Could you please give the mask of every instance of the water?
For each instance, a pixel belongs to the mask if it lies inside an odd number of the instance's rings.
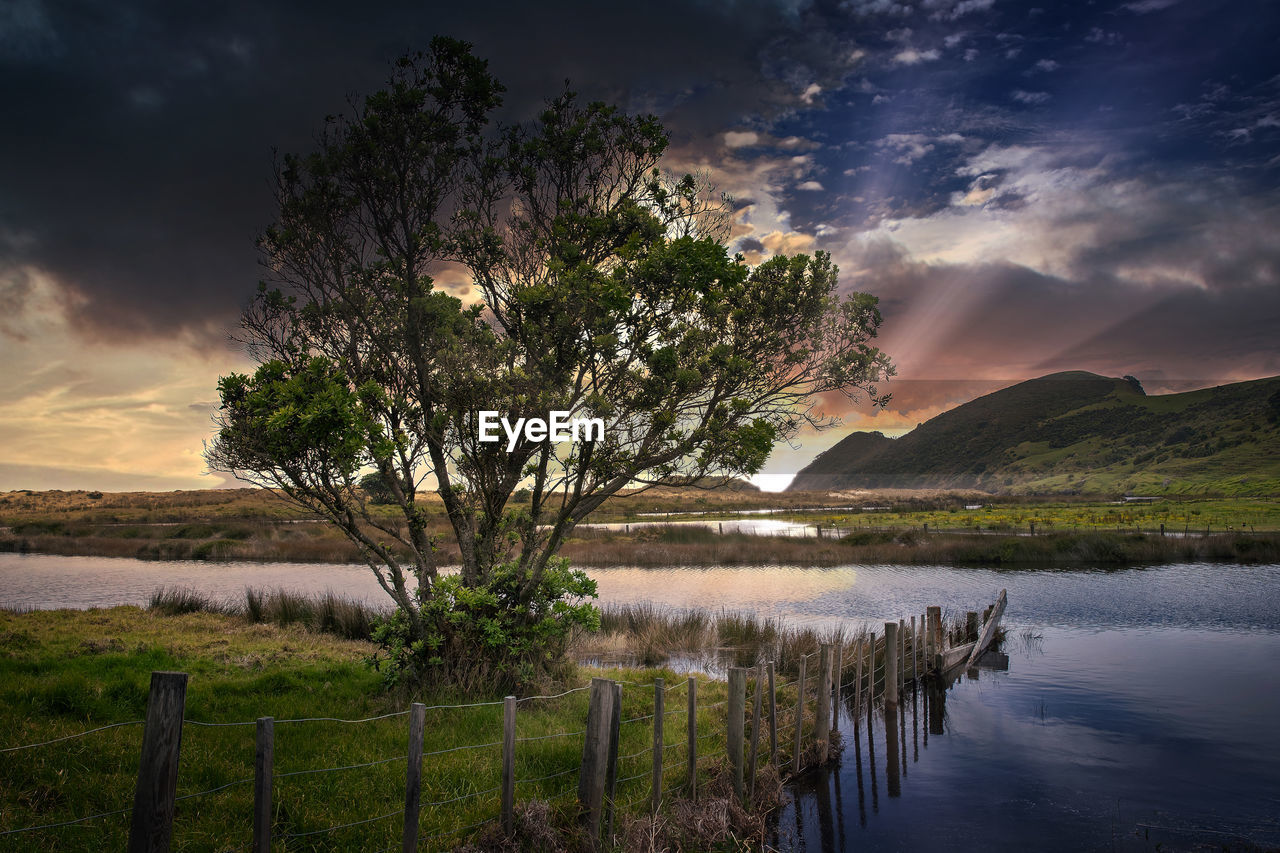
[[[840,768],[796,786],[797,801],[779,814],[777,844],[787,851],[984,849],[1094,850],[1247,849],[1280,845],[1280,676],[1280,566],[1186,564],[1104,571],[1087,568],[1027,571],[915,566],[592,569],[604,602],[652,601],[660,605],[748,610],[814,626],[877,626],[940,604],[955,613],[989,604],[1001,588],[1008,588],[1008,671],[978,671],[976,680],[963,678],[925,709],[926,693],[906,697],[892,745],[879,710],[869,730],[864,717],[856,732],[847,711],[840,728],[848,737]],[[213,594],[238,595],[246,585],[319,591],[327,588],[378,603],[384,596],[367,570],[356,566],[169,562],[0,554],[0,606],[83,607],[143,602],[161,584],[191,586]],[[891,774],[886,746],[895,748]]]

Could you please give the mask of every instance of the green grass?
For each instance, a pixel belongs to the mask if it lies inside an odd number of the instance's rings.
[[[205,612],[169,616],[125,606],[108,610],[0,612],[0,749],[53,739],[144,716],[151,670],[188,671],[187,720],[251,724],[225,727],[184,726],[178,796],[230,785],[227,789],[177,803],[174,850],[217,851],[243,847],[250,839],[253,785],[238,781],[253,777],[255,718],[269,714],[279,720],[318,717],[360,719],[405,710],[412,700],[432,705],[501,701],[500,696],[461,699],[446,692],[384,693],[379,675],[362,663],[372,646],[294,627],[254,624],[241,617]],[[309,722],[276,724],[276,773],[394,760],[372,767],[276,779],[275,835],[307,833],[394,812],[403,807],[407,718],[400,716],[365,723]],[[0,777],[0,831],[62,821],[131,807],[142,726],[125,726],[38,748],[3,754],[6,769]],[[422,803],[453,799],[497,787],[500,773],[501,704],[427,711],[425,753],[478,744],[493,745],[427,757],[424,762]],[[517,749],[517,779],[566,774],[517,786],[517,800],[550,799],[554,820],[570,825],[581,749],[580,735],[521,742]],[[653,720],[636,719],[652,713],[654,677],[666,676],[668,686],[684,679],[666,670],[604,671],[624,682],[620,746],[620,779],[648,772]],[[124,849],[130,817],[127,813],[74,826],[0,837],[0,848],[17,851]],[[517,725],[520,738],[580,731],[586,718],[587,690],[556,699],[521,702]],[[400,815],[381,821],[276,843],[276,850],[375,850],[399,843]],[[497,814],[499,794],[492,792],[422,811],[422,836],[442,835],[424,849],[444,849],[464,839],[454,831]],[[638,814],[648,793],[647,776],[619,784],[618,799]],[[701,712],[699,730],[722,748],[724,706]],[[724,701],[724,685],[704,682],[698,689],[702,704]],[[682,750],[673,748],[668,786],[674,791],[683,771]],[[667,742],[683,740],[684,717],[669,716]],[[683,707],[683,687],[671,689],[668,709]],[[583,670],[571,686],[586,683],[595,672]],[[543,692],[560,692],[567,685],[547,685]]]

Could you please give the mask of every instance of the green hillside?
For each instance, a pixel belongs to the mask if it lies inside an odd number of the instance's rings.
[[[1010,493],[1253,494],[1280,494],[1280,376],[1176,394],[1147,396],[1135,380],[1108,378],[1084,372],[1067,372],[1027,381],[979,398],[933,418],[899,439],[888,439],[877,433],[854,433],[821,455],[798,474],[790,490],[817,490],[847,488],[973,488]]]

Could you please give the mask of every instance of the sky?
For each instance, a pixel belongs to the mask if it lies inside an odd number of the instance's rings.
[[[201,444],[212,435],[217,377],[252,365],[228,340],[260,277],[255,238],[273,220],[272,153],[308,151],[325,117],[384,83],[393,59],[441,34],[468,40],[508,89],[499,120],[524,121],[568,83],[584,96],[659,115],[672,137],[666,167],[705,170],[736,199],[735,247],[754,263],[776,253],[829,251],[840,268],[841,288],[878,294],[884,319],[879,344],[898,366],[887,410],[822,400],[842,426],[777,448],[761,482],[774,486],[853,428],[900,434],[944,410],[1011,383],[1063,369],[1138,376],[1150,394],[1280,373],[1280,3],[1165,0],[1024,3],[1011,0],[654,0],[630,5],[542,0],[537,3],[175,3],[6,1],[0,14],[0,488],[193,489],[225,485],[226,477],[206,473]]]

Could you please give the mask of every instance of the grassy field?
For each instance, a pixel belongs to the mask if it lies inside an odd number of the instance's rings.
[[[151,670],[180,670],[190,673],[185,717],[192,721],[248,725],[184,726],[178,797],[173,849],[203,851],[240,850],[250,837],[255,718],[276,716],[276,774],[298,773],[275,780],[275,832],[280,850],[374,850],[399,845],[407,731],[405,715],[355,723],[322,720],[282,722],[310,718],[365,719],[403,711],[411,701],[467,707],[428,710],[425,753],[483,744],[425,758],[422,803],[457,801],[422,811],[422,835],[433,839],[425,849],[450,849],[475,831],[462,829],[497,814],[502,710],[499,696],[463,699],[445,694],[408,695],[383,693],[379,675],[362,663],[371,646],[293,627],[253,624],[239,617],[204,612],[173,616],[124,607],[89,611],[0,612],[0,743],[5,769],[0,782],[0,832],[130,808],[142,726],[128,725],[30,749],[12,749],[143,717]],[[518,737],[539,739],[518,744],[516,776],[527,781],[517,786],[517,801],[546,801],[543,823],[571,825],[581,744],[580,731],[587,715],[585,690],[555,699],[533,699],[519,706]],[[683,708],[683,677],[660,669],[578,670],[567,685],[542,685],[541,693],[556,693],[602,674],[624,681],[618,795],[630,815],[638,815],[648,794],[653,679],[664,675],[672,686],[669,708]],[[128,834],[128,811],[77,825],[0,836],[4,850],[122,850]],[[724,685],[703,678],[699,690],[704,754],[723,749]],[[673,748],[668,787],[676,792],[683,772],[683,750]],[[667,742],[683,740],[683,713],[669,718]],[[301,771],[384,762],[371,766],[317,773]],[[705,766],[706,782],[717,771],[714,759]]]
[[[714,533],[692,527],[638,527],[618,531],[578,528],[561,553],[580,565],[693,565],[775,563],[794,565],[835,565],[856,562],[972,562],[990,550],[989,543],[977,549],[962,536],[976,533],[1013,535],[1054,534],[1059,546],[1028,549],[1032,561],[1078,556],[1078,548],[1064,546],[1067,537],[1114,535],[1121,546],[1102,550],[1119,555],[1134,553],[1136,559],[1258,559],[1254,539],[1271,541],[1280,530],[1280,498],[1172,498],[1130,502],[1084,497],[1040,499],[961,492],[918,491],[782,493],[685,488],[626,494],[608,502],[587,521],[638,522],[695,519],[712,522],[769,509],[770,517],[824,527],[830,533],[823,541]],[[265,491],[229,491],[96,495],[84,492],[9,493],[0,498],[0,550],[61,554],[171,559],[358,562],[358,551],[334,528]],[[458,561],[440,504],[427,499],[431,532],[442,536],[442,564]],[[1133,548],[1130,533],[1159,531],[1162,524],[1170,535],[1190,535],[1186,543],[1171,539]],[[1208,533],[1213,541],[1190,545],[1190,538]]]

